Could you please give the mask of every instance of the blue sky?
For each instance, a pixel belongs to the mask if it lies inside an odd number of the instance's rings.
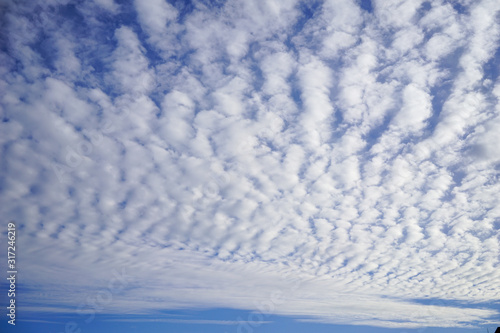
[[[17,222],[17,327],[12,327],[2,320],[0,330],[10,332],[304,332],[493,332],[500,321],[500,102],[500,22],[500,2],[493,0],[427,1],[415,0],[245,1],[105,0],[79,1],[56,0],[23,2],[6,0],[1,3],[0,66],[0,217]],[[7,283],[2,284],[0,300],[7,305]],[[6,232],[0,240],[6,248]]]

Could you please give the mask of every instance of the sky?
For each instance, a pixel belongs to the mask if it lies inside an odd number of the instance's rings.
[[[134,1],[0,0],[0,168],[1,270],[7,275],[7,222],[16,223],[16,326],[7,323],[8,283],[4,278],[0,290],[2,332],[123,332],[178,332],[263,333],[268,332],[485,333],[500,325],[500,2],[496,0],[311,0],[138,0]]]

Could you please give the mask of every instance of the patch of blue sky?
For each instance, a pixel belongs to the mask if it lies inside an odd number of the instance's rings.
[[[410,301],[420,304],[432,306],[448,307],[457,308],[480,309],[488,309],[497,311],[500,310],[500,302],[470,302],[467,300],[443,299],[432,297],[412,299]],[[475,323],[478,327],[485,327],[484,323],[479,322]],[[490,318],[493,323],[496,320],[498,320],[498,317],[494,316],[495,317]],[[480,285],[475,285],[476,288]]]
[[[168,332],[191,333],[254,333],[258,332],[267,333],[283,332],[298,333],[308,333],[312,331],[320,333],[340,332],[345,333],[402,333],[401,329],[394,328],[392,329],[369,326],[332,325],[332,324],[309,322],[310,318],[290,317],[262,314],[258,312],[251,312],[243,310],[226,309],[192,310],[172,310],[161,314],[147,315],[114,315],[97,313],[94,319],[85,321],[91,317],[87,315],[69,314],[63,315],[49,313],[35,316],[28,314],[17,321],[16,332],[27,333],[37,332],[44,333],[55,333],[78,332],[108,333],[112,331],[135,333],[149,332],[153,333]],[[406,328],[403,332],[414,333],[447,333],[449,329],[430,327],[428,328],[412,329]],[[454,329],[453,332],[460,333],[486,333],[488,328],[490,333],[494,332],[495,326],[491,325],[475,329]],[[3,320],[0,328],[8,328]],[[404,323],[404,319],[399,322]]]
[[[291,28],[289,34],[288,32],[287,38],[284,42],[286,46],[297,54],[298,50],[294,44],[291,39],[295,36],[302,32],[309,22],[310,23],[315,17],[320,15],[322,9],[324,4],[320,1],[314,0],[315,1],[301,2],[299,3],[300,13],[297,20]],[[312,42],[312,36],[305,36],[305,42]]]
[[[372,1],[370,0],[359,0],[360,6],[361,8],[369,13],[371,13],[373,12],[373,8]]]
[[[498,48],[497,48],[493,57],[491,57],[489,61],[483,66],[484,74],[484,78],[488,80],[491,80],[491,82],[496,82],[500,73],[500,47]]]

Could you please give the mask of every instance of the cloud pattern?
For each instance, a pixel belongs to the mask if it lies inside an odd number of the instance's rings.
[[[104,287],[116,269],[127,268],[131,283],[103,312],[126,313],[138,308],[148,313],[170,308],[228,307],[254,310],[264,307],[267,311],[318,322],[396,327],[469,327],[498,320],[499,311],[471,304],[497,304],[500,297],[499,243],[500,239],[500,107],[498,1],[343,0],[315,2],[279,1],[141,1],[118,3],[111,0],[77,3],[64,0],[25,2],[4,1],[1,61],[1,217],[18,221],[20,261],[27,291],[25,311],[72,311],[98,286]],[[422,298],[459,302],[465,306],[423,305]]]

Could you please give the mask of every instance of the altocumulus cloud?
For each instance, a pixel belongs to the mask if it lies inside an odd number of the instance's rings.
[[[493,307],[428,305],[414,300],[439,299],[459,304],[495,304],[500,298],[499,240],[500,232],[500,109],[498,1],[387,0],[359,1],[150,1],[118,2],[103,0],[79,2],[53,1],[2,1],[0,136],[2,154],[0,217],[17,221],[22,235],[18,240],[25,291],[24,311],[71,312],[91,293],[104,290],[115,272],[126,268],[130,281],[102,310],[109,313],[153,312],[165,309],[219,307],[257,310],[265,302],[267,311],[318,322],[396,327],[468,327],[498,319],[499,314]]]

